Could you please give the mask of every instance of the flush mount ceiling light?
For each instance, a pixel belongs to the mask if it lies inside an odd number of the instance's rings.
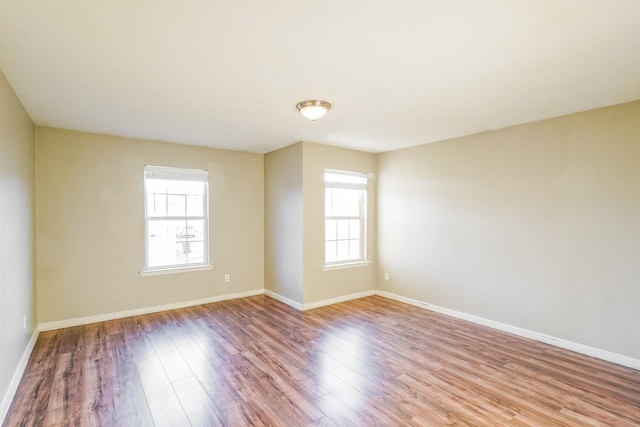
[[[308,100],[300,102],[296,105],[297,108],[303,116],[313,121],[317,120],[325,115],[331,107],[331,104],[325,101],[319,100]]]

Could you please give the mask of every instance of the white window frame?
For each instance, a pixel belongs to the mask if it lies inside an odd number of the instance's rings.
[[[368,265],[366,248],[367,244],[367,175],[356,172],[326,169],[324,174],[325,202],[323,206],[325,210],[324,221],[324,264],[325,270],[338,269],[351,266],[357,266]],[[326,261],[327,242],[332,241],[338,242],[337,235],[335,240],[327,240],[326,231],[326,221],[329,220],[359,220],[360,224],[359,236],[359,249],[360,257],[343,260],[338,260],[330,262]],[[360,191],[359,196],[359,216],[338,216],[326,214],[326,190],[331,188],[356,190]],[[349,181],[350,176],[365,183],[345,182],[328,180],[327,176],[331,175],[344,177],[344,181]]]
[[[149,275],[180,272],[187,271],[197,271],[211,268],[210,260],[209,241],[209,223],[208,182],[209,172],[205,170],[180,168],[160,166],[144,166],[144,206],[145,228],[145,265],[141,275]],[[191,220],[203,220],[204,225],[203,234],[203,255],[204,261],[184,264],[174,264],[155,266],[149,266],[149,233],[148,229],[150,220],[156,221]],[[147,179],[154,179],[152,178],[182,181],[196,181],[204,183],[203,202],[203,216],[188,216],[185,211],[185,216],[166,216],[160,217],[148,215],[147,206],[147,199],[149,194],[147,190]]]

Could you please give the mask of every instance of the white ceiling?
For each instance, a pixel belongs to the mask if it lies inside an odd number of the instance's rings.
[[[0,66],[35,123],[39,125],[264,153],[302,140],[380,152],[640,99],[640,1],[634,0],[321,0],[0,0]],[[327,117],[313,123],[301,117],[294,106],[298,101],[317,98],[334,104]]]

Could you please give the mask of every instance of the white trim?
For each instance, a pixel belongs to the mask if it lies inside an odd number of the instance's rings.
[[[369,266],[371,263],[371,261],[358,261],[356,262],[352,262],[336,264],[332,264],[324,265],[323,270],[324,271],[329,271],[343,269],[361,267]]]
[[[344,302],[348,301],[362,298],[372,296],[376,294],[376,290],[370,290],[351,294],[328,299],[317,301],[311,303],[303,304],[302,309],[303,311],[310,310],[326,306]]]
[[[24,373],[28,363],[31,354],[39,335],[40,329],[36,326],[32,335],[24,351],[6,391],[4,396],[0,404],[0,425],[3,424],[8,413],[9,409]]]
[[[518,327],[502,323],[488,319],[439,306],[387,292],[377,290],[376,295],[412,305],[450,316],[495,329],[555,346],[624,366],[638,370],[640,370],[640,359],[638,359],[601,349],[578,343]]]
[[[325,269],[334,265],[349,264],[353,264],[367,261],[367,213],[368,209],[367,196],[367,176],[358,172],[341,171],[326,169],[324,173],[325,194],[324,203],[324,208],[325,212],[324,219],[325,230],[324,247],[326,252],[328,243],[332,242],[336,244],[336,251],[338,242],[343,241],[347,239],[338,239],[337,229],[335,235],[328,240],[326,234],[326,223],[331,220],[335,221],[337,227],[338,222],[346,220],[357,220],[359,224],[359,238],[357,239],[359,246],[359,254],[358,258],[342,259],[328,263],[325,262]],[[333,214],[333,209],[334,189],[353,190],[357,192],[358,200],[358,215],[337,215]],[[355,177],[364,182],[358,183],[352,183],[344,182],[338,177]],[[338,178],[337,182],[327,178],[327,174]],[[332,214],[327,214],[327,206],[331,206],[330,210]],[[351,239],[349,231],[348,236],[348,241],[355,240]],[[331,194],[327,197],[327,188]],[[335,252],[335,258],[339,258]]]
[[[300,303],[265,288],[264,294],[288,305],[300,311],[304,311],[339,303],[362,298],[375,295],[377,291],[371,290],[337,297],[314,302],[305,304]]]
[[[143,277],[170,274],[174,274],[188,272],[199,271],[212,270],[214,266],[212,263],[208,265],[188,267],[170,268],[166,268],[151,270],[143,270],[139,271],[139,275]]]
[[[184,221],[185,227],[188,221],[203,221],[203,262],[192,267],[208,266],[210,262],[209,193],[209,172],[205,170],[177,168],[160,166],[152,166],[148,165],[144,167],[144,207],[145,229],[145,264],[143,272],[148,273],[153,270],[170,270],[191,267],[190,265],[159,265],[157,269],[150,267],[149,240],[150,242],[149,227],[150,221]],[[203,183],[202,206],[203,212],[202,216],[192,216],[188,215],[188,203],[187,192],[176,193],[172,195],[180,196],[185,198],[185,211],[183,215],[177,217],[168,215],[168,210],[169,203],[167,198],[165,210],[167,215],[150,217],[148,209],[150,195],[156,196],[155,189],[153,189],[153,193],[149,193],[149,182],[159,179],[187,182],[193,181]],[[187,237],[183,244],[189,244],[189,238]],[[168,197],[171,193],[165,192],[163,197]],[[194,239],[194,243],[200,241]],[[143,276],[148,274],[140,274]]]
[[[359,172],[336,170],[330,169],[325,169],[323,177],[324,178],[325,186],[332,186],[337,183],[342,188],[366,189],[368,175]],[[357,178],[358,179],[346,180],[340,178],[345,177]]]
[[[153,179],[178,180],[193,180],[203,182],[205,182],[209,176],[209,171],[198,169],[180,168],[168,166],[160,166],[146,165],[144,168],[145,178]],[[147,176],[148,173],[151,176]]]
[[[253,290],[198,299],[163,305],[147,307],[117,312],[107,313],[98,315],[82,317],[42,323],[38,326],[41,331],[45,331],[76,326],[121,318],[164,311],[217,302],[259,295],[265,293],[262,288]]]
[[[303,305],[300,303],[290,299],[272,291],[265,288],[264,293],[264,294],[270,297],[290,306],[300,311],[303,309]]]

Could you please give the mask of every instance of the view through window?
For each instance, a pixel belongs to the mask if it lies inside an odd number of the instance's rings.
[[[208,172],[201,170],[148,166],[144,169],[146,234],[146,270],[151,270],[209,265],[208,216]]]
[[[333,265],[361,261],[365,261],[366,210],[367,180],[366,175],[350,172],[326,170],[324,175],[325,187],[325,265]]]

